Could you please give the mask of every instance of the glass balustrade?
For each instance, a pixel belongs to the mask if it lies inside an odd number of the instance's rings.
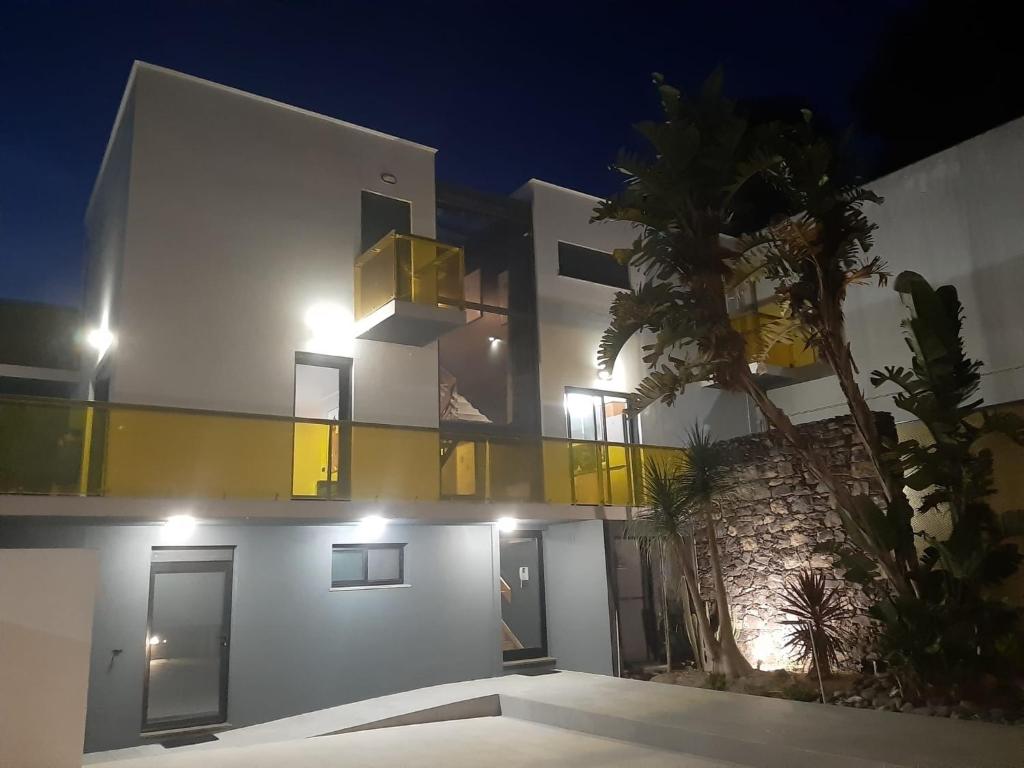
[[[310,499],[416,501],[464,500],[622,506],[641,505],[643,467],[652,459],[665,464],[685,459],[681,449],[602,442],[464,435],[420,428],[257,416],[141,406],[0,398],[0,493],[206,499]]]
[[[398,234],[391,232],[355,260],[355,321],[360,321],[393,300],[434,307],[464,307],[464,261],[462,249],[422,237]]]
[[[780,310],[776,304],[767,304],[760,307],[757,312],[748,312],[731,317],[732,326],[741,333],[745,339],[747,355],[750,360],[760,359],[768,365],[786,368],[798,368],[815,364],[818,360],[814,350],[801,341],[775,343],[763,354],[764,339],[763,330],[764,326],[780,317]]]

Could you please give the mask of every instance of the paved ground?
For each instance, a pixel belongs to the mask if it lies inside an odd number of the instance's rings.
[[[529,768],[548,766],[635,766],[639,768],[732,768],[731,764],[680,755],[676,753],[499,716],[415,725],[286,742],[229,748],[214,751],[170,752],[162,756],[133,759],[114,763],[117,768],[297,768],[369,768],[401,766],[501,766]]]
[[[1024,728],[818,705],[567,672],[537,677],[510,676],[434,687],[333,708],[221,734],[217,742],[167,751],[156,745],[87,757],[91,763],[117,759],[110,768],[221,767],[278,765],[298,768],[343,765],[462,765],[513,766],[537,764],[541,755],[555,765],[604,766],[608,765],[753,766],[760,768],[863,768],[897,765],[908,768],[1024,768]],[[488,717],[321,736],[387,719],[414,717],[411,713],[441,707],[435,718],[454,712],[453,704],[480,697],[499,702],[501,717]]]

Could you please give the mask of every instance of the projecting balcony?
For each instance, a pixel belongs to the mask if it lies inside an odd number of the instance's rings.
[[[423,347],[445,333],[465,323],[464,300],[464,255],[461,248],[442,244],[430,239],[391,232],[355,260],[355,334],[358,338]]]
[[[809,347],[802,341],[775,343],[764,353],[763,327],[780,317],[778,305],[770,302],[750,312],[735,315],[731,318],[732,326],[743,335],[746,342],[747,357],[751,362],[751,368],[766,389],[775,388],[822,377],[830,372],[826,364],[819,360],[813,348]]]
[[[543,438],[497,438],[448,433],[429,429],[109,404],[92,404],[62,401],[0,399],[0,493],[134,498],[285,501],[310,498],[313,516],[317,501],[454,502],[453,514],[469,520],[475,512],[458,501],[623,507],[641,504],[642,470],[649,458],[668,463],[684,457],[680,449]],[[335,508],[325,504],[325,516]]]

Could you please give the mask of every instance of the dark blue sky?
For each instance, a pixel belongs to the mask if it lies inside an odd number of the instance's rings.
[[[723,65],[729,95],[745,99],[795,99],[844,128],[853,120],[849,93],[868,65],[891,10],[909,4],[895,0],[792,2],[561,2],[390,3],[383,0],[354,2],[63,2],[0,0],[0,296],[78,304],[82,277],[82,216],[132,60],[142,59],[439,148],[438,178],[498,193],[510,192],[531,176],[601,195],[612,191],[616,180],[606,167],[630,136],[629,124],[657,114],[648,75],[659,70],[683,88],[692,89],[717,65]]]

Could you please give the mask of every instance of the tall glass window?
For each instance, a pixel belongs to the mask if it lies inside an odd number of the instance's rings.
[[[573,440],[584,440],[629,443],[637,442],[635,423],[629,409],[629,396],[625,394],[567,388],[565,398],[568,437]]]

